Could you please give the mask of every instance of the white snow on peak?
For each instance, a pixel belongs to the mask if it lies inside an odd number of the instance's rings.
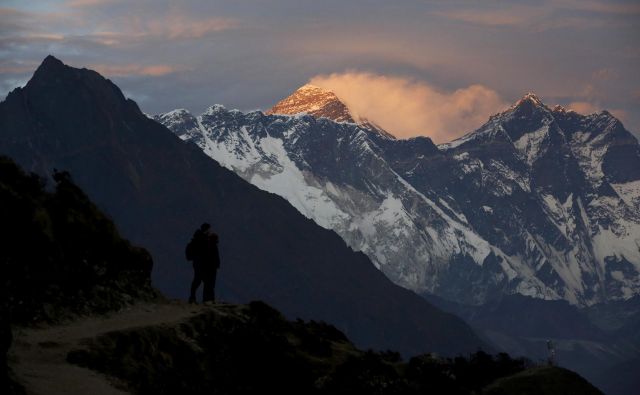
[[[297,89],[298,93],[299,92],[313,91],[330,92],[330,91],[315,85],[308,83]]]
[[[191,113],[186,109],[182,108],[177,108],[162,115],[166,116],[170,116],[169,117],[180,115],[189,114]]]
[[[545,106],[543,102],[541,100],[535,93],[529,92],[515,104],[514,107],[517,107],[525,102],[530,102],[536,105],[536,106],[543,107]]]
[[[226,109],[227,108],[223,105],[219,104],[214,104],[206,109],[203,115],[211,115],[217,113],[215,112],[225,111]]]
[[[558,104],[554,106],[552,110],[553,112],[564,113],[571,112],[575,112],[574,110],[568,109],[561,105]]]
[[[239,133],[231,135],[228,140],[218,141],[217,136],[218,131],[209,129],[204,126],[202,117],[198,117],[197,119],[200,130],[204,139],[201,147],[206,154],[217,161],[223,166],[235,172],[241,172],[245,171],[252,165],[256,163],[260,160],[260,154],[257,150],[253,141],[246,131],[246,128],[241,128]]]
[[[153,119],[160,119],[164,123],[170,128],[172,128],[168,125],[172,125],[181,123],[183,118],[191,116],[191,113],[185,109],[181,108],[179,109],[175,109],[166,113],[158,114],[154,116],[147,116]]]

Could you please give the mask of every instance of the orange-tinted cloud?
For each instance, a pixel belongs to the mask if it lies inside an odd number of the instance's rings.
[[[49,33],[44,33],[40,34],[36,33],[34,34],[30,34],[23,36],[25,39],[30,40],[52,41],[61,41],[65,39],[65,37],[63,34]]]
[[[10,60],[8,61],[0,61],[0,74],[20,74],[32,72],[38,66],[38,62],[28,61],[16,61]]]
[[[109,46],[114,46],[120,44],[124,41],[127,41],[127,36],[122,33],[111,32],[107,31],[103,31],[101,32],[92,34],[86,36],[87,39],[102,45]]]
[[[154,77],[163,76],[178,71],[179,69],[173,66],[165,65],[141,65],[137,64],[119,65],[113,65],[95,64],[88,66],[89,68],[95,70],[104,75],[109,77],[124,76],[150,76]]]
[[[437,143],[447,142],[465,133],[478,127],[487,120],[489,116],[503,109],[507,106],[495,91],[481,85],[475,85],[449,92],[439,90],[425,83],[400,77],[388,76],[359,72],[348,72],[317,76],[311,79],[312,84],[331,90],[347,104],[357,117],[368,119],[400,138],[422,135],[431,137]]]
[[[233,18],[219,17],[196,18],[172,11],[160,16],[151,17],[135,15],[128,15],[103,23],[86,36],[104,45],[113,46],[126,45],[148,39],[158,38],[165,39],[198,39],[213,33],[236,28],[239,24],[238,20]]]
[[[594,113],[599,112],[599,108],[593,104],[588,102],[582,101],[571,102],[568,106],[567,105],[568,109],[578,112],[578,113],[586,115]]]

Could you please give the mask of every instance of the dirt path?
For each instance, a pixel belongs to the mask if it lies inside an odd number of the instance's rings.
[[[202,311],[203,307],[174,302],[163,304],[140,304],[110,315],[84,318],[71,323],[39,329],[30,329],[18,328],[14,329],[14,341],[9,354],[9,362],[18,382],[24,386],[28,394],[40,395],[73,394],[127,394],[123,390],[116,388],[117,383],[96,372],[67,363],[66,358],[69,351],[81,348],[82,341],[112,331],[163,324],[170,325]]]

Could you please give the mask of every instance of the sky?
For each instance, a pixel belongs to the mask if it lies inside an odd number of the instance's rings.
[[[453,0],[437,1],[415,0],[394,1],[380,0],[56,0],[0,0],[0,97],[26,83],[39,64],[49,53],[73,66],[93,68],[112,80],[147,113],[154,114],[184,107],[197,115],[212,104],[243,110],[267,109],[307,81],[331,89],[364,118],[384,121],[384,126],[399,137],[425,135],[443,143],[478,127],[492,114],[501,111],[530,91],[536,93],[548,106],[559,104],[585,114],[607,109],[619,118],[631,132],[640,137],[640,0]]]

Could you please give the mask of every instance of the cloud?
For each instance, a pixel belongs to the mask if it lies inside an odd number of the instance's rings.
[[[588,115],[590,114],[599,112],[599,108],[593,104],[588,102],[582,101],[577,101],[571,103],[567,105],[568,109],[575,111],[581,114]]]
[[[367,0],[282,1],[140,0],[88,0],[0,1],[0,59],[24,63],[1,63],[0,80],[22,80],[32,73],[24,62],[40,63],[47,54],[52,54],[66,62],[77,65],[105,64],[118,84],[129,92],[146,95],[145,110],[149,112],[166,111],[176,107],[187,107],[198,113],[212,103],[221,103],[245,110],[267,106],[279,100],[283,93],[307,81],[311,76],[346,70],[364,70],[383,75],[399,75],[425,81],[449,95],[456,89],[482,83],[510,102],[530,90],[563,104],[580,101],[627,111],[630,125],[640,125],[640,84],[636,78],[640,57],[637,41],[638,0],[428,1],[382,2],[365,14],[362,10],[372,3]],[[167,73],[161,78],[129,76]],[[164,69],[143,69],[151,65],[170,65]]]
[[[614,109],[609,111],[610,113],[620,120],[625,123],[628,123],[630,119],[629,114],[627,111],[620,109]]]
[[[50,30],[57,30],[58,27],[63,26],[68,27],[74,23],[68,14],[57,12],[36,12],[26,11],[10,8],[6,8],[0,7],[0,19],[3,23],[0,23],[0,37],[29,36],[62,36],[60,32]]]
[[[4,96],[14,89],[18,87],[22,87],[26,85],[28,81],[28,78],[10,78],[0,77],[0,99],[4,99]]]
[[[602,68],[597,70],[592,73],[592,79],[597,81],[601,81],[605,82],[617,79],[619,75],[618,72],[614,69],[610,67],[606,68]]]
[[[523,12],[519,8],[516,13],[515,10],[490,10],[468,9],[460,9],[436,12],[433,14],[453,20],[488,26],[497,26],[520,27],[528,24],[532,16],[540,16],[541,12],[537,11],[533,12],[537,15],[531,15],[532,11],[527,12]]]
[[[236,18],[215,17],[200,18],[186,15],[173,11],[160,15],[153,16],[123,15],[101,23],[94,29],[85,33],[85,37],[107,46],[128,46],[134,43],[142,43],[150,39],[177,40],[200,39],[214,33],[236,28],[240,25]]]
[[[162,76],[179,71],[179,68],[167,65],[142,65],[138,64],[116,65],[94,64],[87,67],[89,68],[98,71],[99,73],[109,77],[138,76],[150,76],[155,77]]]
[[[161,19],[149,20],[143,28],[143,32],[151,35],[164,36],[173,39],[184,39],[201,38],[213,32],[218,32],[234,28],[238,26],[238,20],[231,18],[215,17],[203,19],[195,19],[187,17],[183,15],[173,15],[169,14],[167,18]]]
[[[118,45],[127,40],[128,37],[124,33],[108,32],[100,32],[98,33],[85,35],[83,38],[89,41],[106,46],[114,46]]]
[[[640,5],[636,2],[619,2],[595,0],[555,0],[558,6],[569,8],[567,9],[586,11],[595,13],[608,14],[635,15],[640,14]]]
[[[454,21],[463,22],[480,26],[522,29],[537,32],[558,29],[590,29],[626,25],[637,22],[624,21],[619,18],[633,16],[640,14],[640,4],[612,2],[605,2],[597,0],[548,0],[532,4],[513,3],[509,4],[470,4],[466,6],[434,11],[433,15]],[[618,19],[611,19],[612,15]]]
[[[29,42],[66,41],[73,43],[83,40],[111,47],[121,46],[130,47],[135,44],[145,45],[152,39],[173,40],[199,39],[214,33],[236,28],[240,25],[239,19],[217,15],[200,15],[184,7],[172,6],[165,8],[142,7],[143,12],[126,12],[123,0],[74,0],[65,3],[54,12],[29,9],[22,10],[0,7],[0,18],[6,19],[8,23],[0,24],[0,38],[6,44]]]
[[[603,110],[602,106],[597,105],[589,102],[583,101],[576,101],[571,103],[566,106],[569,109],[584,115],[588,115],[601,112]],[[626,122],[630,120],[629,114],[627,111],[620,109],[610,109],[609,112],[621,121]]]
[[[86,7],[101,6],[108,5],[120,2],[123,0],[68,0],[65,5],[72,7]]]
[[[23,74],[33,72],[37,67],[39,63],[31,61],[4,60],[3,60],[0,63],[0,74]]]
[[[482,85],[473,85],[453,91],[441,91],[426,83],[405,78],[356,71],[316,76],[309,81],[313,84],[331,90],[347,104],[357,117],[368,119],[398,137],[403,138],[421,135],[428,136],[438,143],[446,142],[478,127],[487,120],[489,116],[508,107],[496,92]]]

